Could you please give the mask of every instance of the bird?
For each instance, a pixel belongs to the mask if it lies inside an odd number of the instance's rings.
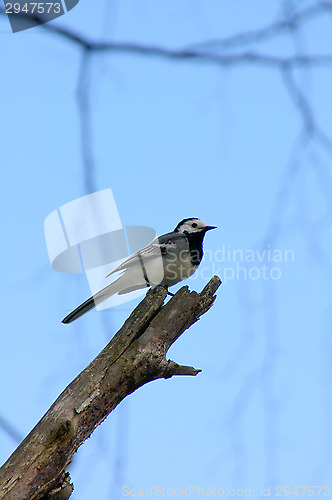
[[[148,245],[132,255],[106,276],[107,277],[121,271],[121,276],[88,299],[76,308],[61,321],[65,324],[71,323],[116,293],[120,295],[148,287],[153,287],[160,285],[165,287],[169,295],[173,295],[167,288],[189,277],[196,271],[203,257],[203,242],[206,232],[216,228],[216,226],[209,226],[200,219],[194,217],[184,219],[179,222],[173,231],[158,237]]]

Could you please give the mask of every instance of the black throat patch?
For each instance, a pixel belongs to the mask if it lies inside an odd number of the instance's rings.
[[[192,233],[185,231],[184,232],[188,240],[191,259],[191,262],[193,266],[198,266],[200,263],[203,257],[203,240],[205,235],[205,231],[201,231]]]

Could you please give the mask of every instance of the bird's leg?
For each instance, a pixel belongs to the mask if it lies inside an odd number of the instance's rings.
[[[166,290],[167,294],[168,295],[172,297],[173,297],[174,295],[176,295],[171,292],[169,292],[168,287],[165,285],[159,285],[161,286]]]

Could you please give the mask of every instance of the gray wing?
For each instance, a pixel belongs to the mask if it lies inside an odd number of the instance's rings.
[[[143,258],[144,262],[164,256],[172,253],[181,240],[183,248],[185,246],[184,243],[186,239],[183,234],[179,233],[168,233],[159,237],[154,240],[148,245],[132,255],[117,267],[105,276],[107,277],[115,273],[120,271],[124,271],[137,265],[141,266]]]

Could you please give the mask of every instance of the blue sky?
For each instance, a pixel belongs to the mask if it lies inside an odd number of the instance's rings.
[[[329,485],[332,477],[331,390],[331,176],[331,152],[318,141],[301,141],[302,118],[278,68],[247,63],[226,67],[196,62],[166,60],[132,54],[106,53],[91,57],[87,91],[91,110],[91,144],[95,190],[112,189],[123,225],[143,225],[155,228],[159,235],[172,230],[181,219],[194,216],[219,227],[204,240],[207,253],[201,272],[187,282],[192,289],[200,290],[215,271],[223,278],[226,269],[262,267],[258,259],[253,263],[213,259],[219,249],[262,251],[267,248],[293,251],[294,261],[277,263],[281,279],[244,279],[243,274],[222,284],[214,307],[175,343],[168,355],[176,361],[203,369],[197,377],[177,377],[148,384],[123,401],[76,454],[70,469],[75,488],[72,498],[120,498],[122,485],[136,489],[156,487],[253,488],[258,492],[261,486]],[[85,276],[56,273],[49,264],[44,235],[44,220],[53,210],[87,193],[84,181],[77,93],[81,57],[80,48],[40,27],[12,35],[7,17],[0,16],[1,48],[1,220],[3,236],[1,267],[3,280],[0,414],[25,436],[68,383],[94,358],[121,325],[137,301],[106,311],[92,312],[73,325],[62,325],[60,320],[90,294]],[[222,39],[241,32],[262,28],[281,18],[280,2],[175,1],[110,2],[81,0],[72,11],[50,24],[77,31],[90,40],[127,41],[177,49],[205,40]],[[317,16],[299,30],[295,39],[283,35],[244,50],[283,57],[299,53],[328,55],[332,40],[331,22],[327,15]],[[308,98],[320,128],[331,135],[331,66],[317,66],[294,72],[297,83]],[[0,428],[0,457],[4,462],[18,444]],[[300,1],[297,8],[307,8],[312,2]]]

